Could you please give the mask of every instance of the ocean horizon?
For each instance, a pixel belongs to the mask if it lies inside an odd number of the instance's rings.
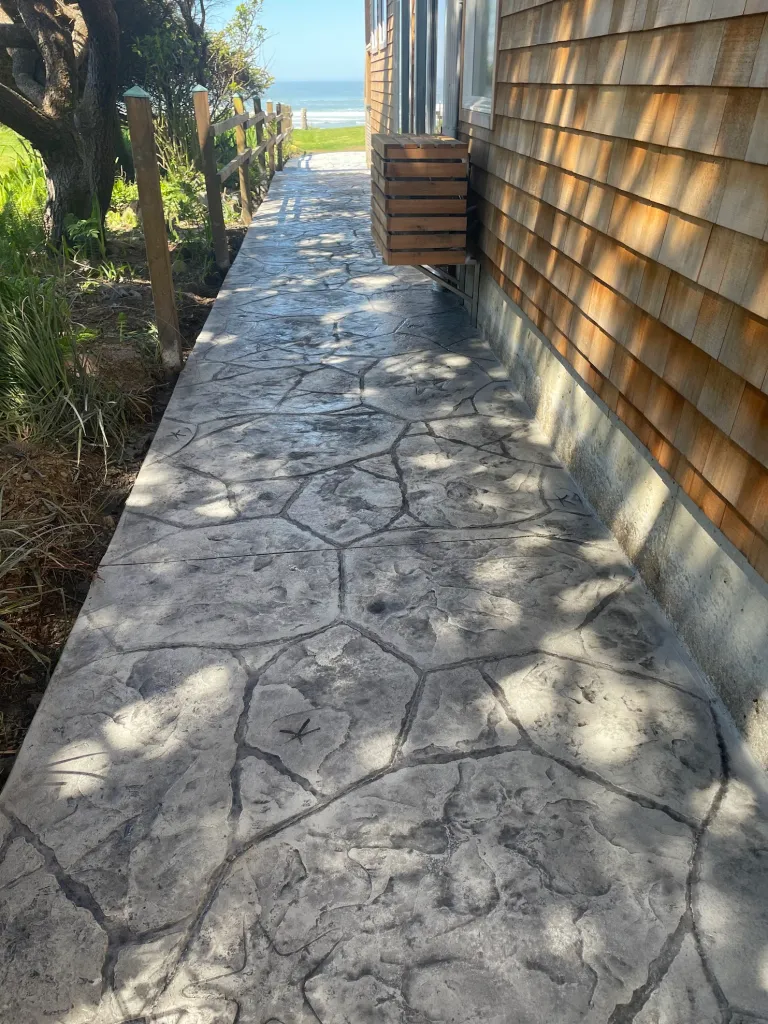
[[[364,81],[359,80],[291,81],[287,80],[275,81],[262,99],[291,105],[293,111],[294,128],[301,128],[300,113],[302,108],[306,108],[309,128],[349,127],[365,125],[364,93]]]

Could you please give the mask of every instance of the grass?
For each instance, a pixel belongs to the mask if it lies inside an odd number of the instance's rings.
[[[18,160],[25,154],[26,150],[25,144],[17,134],[7,127],[0,125],[0,175],[14,167]]]
[[[292,144],[301,152],[320,152],[361,151],[365,149],[365,126],[350,127],[294,130],[292,137]]]
[[[127,424],[126,397],[117,386],[110,387],[91,371],[77,345],[77,336],[66,297],[61,294],[61,282],[55,278],[40,281],[29,277],[23,296],[0,294],[0,417],[3,435],[14,440],[44,438],[50,443],[74,450],[79,461],[84,443],[102,448],[106,460],[109,447],[120,447]]]

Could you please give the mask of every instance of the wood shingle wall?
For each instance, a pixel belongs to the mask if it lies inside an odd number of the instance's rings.
[[[370,116],[368,126],[368,135],[384,132],[388,133],[397,131],[395,123],[396,113],[394,101],[394,44],[395,0],[387,0],[386,38],[382,47],[370,53],[369,61],[367,100],[370,107]]]
[[[462,121],[461,136],[469,140],[485,269],[547,336],[553,345],[762,575],[768,579],[768,0],[502,0],[494,123],[491,131]]]

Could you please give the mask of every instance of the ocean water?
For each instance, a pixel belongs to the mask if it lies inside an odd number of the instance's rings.
[[[345,127],[365,124],[364,98],[364,82],[360,81],[279,81],[274,83],[262,99],[292,105],[294,128],[301,128],[300,112],[303,107],[307,109],[308,124],[310,128]]]

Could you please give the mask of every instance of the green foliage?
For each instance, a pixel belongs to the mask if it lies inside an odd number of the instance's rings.
[[[176,241],[182,236],[181,225],[186,222],[194,222],[199,225],[206,224],[206,209],[202,198],[205,193],[205,186],[202,174],[185,162],[173,166],[161,181],[161,190],[166,220],[170,236]]]
[[[15,164],[0,175],[0,261],[4,270],[0,282],[0,435],[8,439],[33,436],[80,452],[84,444],[97,445],[106,453],[110,446],[119,448],[125,423],[126,399],[106,386],[80,351],[66,296],[67,285],[62,262],[47,249],[42,225],[47,193],[43,164],[33,149],[22,143]],[[99,276],[109,279],[112,262],[105,260],[105,241],[97,208],[88,219],[67,218],[64,256],[82,255],[100,258]]]
[[[94,199],[90,217],[80,219],[69,213],[64,220],[64,232],[66,243],[74,249],[75,254],[83,255],[90,260],[100,257],[103,261],[106,257],[106,242],[103,223],[98,202]]]
[[[205,194],[205,181],[202,172],[197,169],[183,142],[176,139],[167,123],[159,119],[156,128],[156,140],[161,171],[161,191],[166,221],[170,237],[175,241],[186,238],[190,231],[183,231],[183,225],[191,224],[205,233],[207,229],[207,212],[203,198]]]
[[[15,132],[3,125],[0,125],[0,175],[4,174],[14,166],[19,159],[24,157],[26,150],[26,143]]]
[[[172,238],[176,239],[180,237],[180,227],[183,222],[194,220],[201,220],[205,214],[205,209],[200,197],[199,183],[195,181],[196,172],[190,175],[173,175],[165,177],[161,182],[161,189],[167,225]]]
[[[115,179],[113,188],[112,199],[112,207],[116,212],[121,213],[125,212],[129,207],[131,203],[138,202],[138,188],[135,182],[128,181],[124,176],[120,175]]]
[[[232,17],[219,32],[210,32],[203,28],[201,12],[185,0],[167,0],[159,17],[157,0],[147,0],[147,23],[151,29],[136,36],[132,44],[128,62],[133,84],[138,81],[152,96],[154,110],[163,122],[169,137],[182,146],[187,156],[194,159],[198,150],[190,90],[197,84],[207,85],[213,118],[218,118],[230,103],[232,90],[241,90],[251,93],[261,92],[273,81],[260,61],[261,49],[266,36],[265,30],[259,22],[264,0],[245,0],[238,5]]]
[[[260,63],[261,51],[266,38],[266,29],[258,22],[262,12],[263,0],[245,0],[238,4],[232,17],[222,30],[211,34],[210,38],[207,64],[208,82],[214,110],[219,113],[223,105],[227,105],[231,92],[261,95],[274,80]]]
[[[0,288],[0,428],[8,438],[34,438],[76,450],[78,458],[84,444],[98,446],[106,457],[109,447],[121,444],[126,424],[126,399],[101,381],[78,348],[78,338],[72,322],[68,303],[56,277],[41,281],[28,274],[25,283],[27,292],[20,298],[17,289],[8,295],[4,287]]]
[[[0,174],[0,264],[3,269],[3,279],[7,287],[11,280],[27,273],[30,258],[45,249],[43,222],[47,193],[44,170],[41,159],[30,146],[17,137],[16,161]]]
[[[136,78],[153,98],[153,109],[174,141],[184,146],[187,155],[192,156],[197,148],[191,90],[196,83],[201,59],[200,43],[192,38],[178,19],[170,17],[153,31],[137,39],[133,48]]]
[[[138,223],[138,188],[135,181],[129,181],[122,173],[115,178],[110,209],[107,214],[105,225],[108,230],[119,232],[130,231],[136,228]]]

